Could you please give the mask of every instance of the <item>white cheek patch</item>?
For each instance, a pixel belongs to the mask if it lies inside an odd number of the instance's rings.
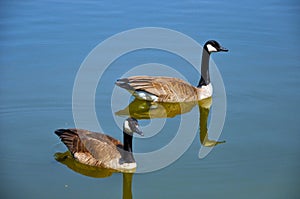
[[[126,120],[124,123],[124,128],[126,132],[131,132],[131,129],[129,125],[129,122]]]
[[[217,52],[217,49],[210,44],[207,44],[207,48],[209,52]]]

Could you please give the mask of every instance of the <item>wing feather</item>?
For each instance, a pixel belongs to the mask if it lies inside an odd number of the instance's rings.
[[[158,102],[176,102],[193,101],[197,101],[197,91],[195,87],[188,83],[178,78],[167,77],[153,76],[134,76],[120,79],[115,84],[125,89],[132,93],[136,91],[143,91],[149,93],[158,97]]]
[[[102,161],[100,162],[106,162],[116,158],[121,158],[121,155],[117,148],[118,146],[122,146],[121,142],[107,135],[99,133],[92,132],[84,130],[80,130],[79,132],[78,130],[78,134],[82,143],[95,159],[100,160]]]
[[[74,153],[88,153],[94,158],[102,162],[106,162],[112,159],[122,157],[117,147],[122,147],[121,142],[107,135],[99,133],[91,132],[86,130],[80,129],[59,129],[54,132],[60,137],[62,141],[68,148],[74,157]]]

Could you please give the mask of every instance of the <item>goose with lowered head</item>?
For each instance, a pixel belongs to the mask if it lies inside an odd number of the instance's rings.
[[[183,102],[198,101],[212,96],[213,91],[210,79],[209,68],[209,61],[211,53],[216,52],[227,52],[228,50],[220,45],[217,41],[213,40],[208,40],[205,44],[203,48],[202,56],[201,69],[201,78],[197,87],[195,87],[188,83],[178,78],[167,77],[159,76],[134,76],[117,80],[116,85],[129,91],[134,96],[139,99],[148,101],[161,102],[171,102],[169,103]]]
[[[129,117],[124,121],[123,126],[123,144],[118,140],[108,135],[100,133],[91,132],[86,130],[80,129],[59,129],[55,131],[55,134],[59,136],[61,140],[67,147],[75,159],[80,162],[92,166],[96,166],[104,168],[112,169],[125,172],[127,171],[134,170],[137,166],[134,158],[132,152],[132,147],[133,133],[136,133],[140,135],[144,135],[143,134],[139,126],[138,121],[134,118]]]

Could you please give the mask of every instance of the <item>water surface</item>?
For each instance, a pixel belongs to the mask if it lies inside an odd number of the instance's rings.
[[[1,179],[1,194],[2,198],[46,198],[122,198],[123,175],[117,172],[106,178],[94,178],[77,173],[56,161],[53,156],[57,152],[63,152],[67,150],[53,133],[54,129],[74,127],[72,112],[72,90],[77,70],[84,59],[95,46],[114,34],[133,28],[152,26],[168,28],[184,33],[202,44],[209,39],[216,39],[231,51],[226,54],[212,56],[222,74],[227,93],[227,115],[225,124],[220,140],[226,140],[225,144],[217,145],[205,159],[199,160],[198,155],[200,144],[198,134],[191,146],[183,156],[173,164],[161,170],[145,174],[133,174],[132,179],[132,198],[235,198],[296,198],[298,192],[300,163],[299,158],[300,137],[299,133],[300,67],[299,15],[300,7],[298,2],[270,0],[264,1],[197,1],[129,2],[91,1],[82,2],[36,1],[1,1],[0,33],[1,71],[0,77]],[[169,65],[181,73],[194,85],[198,83],[199,76],[189,64],[174,55],[156,51],[143,51],[124,56],[113,63],[97,87],[97,114],[105,132],[121,140],[120,130],[115,123],[110,106],[111,91],[114,87],[113,82],[133,66],[153,62]],[[136,150],[154,150],[173,138],[180,116],[168,119],[167,125],[162,133],[158,134],[154,145],[144,145],[140,142],[135,141]]]

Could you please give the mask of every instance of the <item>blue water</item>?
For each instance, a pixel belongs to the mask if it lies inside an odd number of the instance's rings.
[[[213,55],[223,78],[227,94],[227,112],[225,125],[219,140],[226,140],[225,144],[216,146],[206,158],[201,160],[197,157],[200,146],[198,134],[191,146],[178,161],[161,170],[145,174],[134,174],[132,181],[132,198],[294,198],[298,197],[300,159],[299,108],[300,94],[299,22],[300,4],[296,1],[278,1],[274,0],[260,1],[179,1],[147,2],[133,1],[129,2],[91,1],[66,1],[62,3],[58,1],[1,1],[0,6],[0,67],[0,104],[1,198],[101,198],[122,198],[123,188],[122,174],[116,173],[106,178],[92,178],[73,171],[56,161],[53,156],[57,152],[63,152],[67,150],[53,133],[54,129],[74,127],[72,111],[72,91],[77,71],[85,58],[93,48],[110,36],[129,29],[143,27],[163,27],[182,32],[202,44],[209,39],[215,39],[230,50],[227,54]],[[96,96],[97,114],[105,132],[121,140],[110,106],[113,82],[133,66],[151,62],[166,64],[183,73],[190,83],[196,85],[200,78],[190,65],[174,55],[157,51],[146,51],[124,56],[112,64],[99,84]],[[179,117],[175,117],[158,138],[155,143],[144,147],[151,150],[161,146],[173,136],[172,121],[175,125]],[[136,148],[143,151],[143,146],[136,141]]]

